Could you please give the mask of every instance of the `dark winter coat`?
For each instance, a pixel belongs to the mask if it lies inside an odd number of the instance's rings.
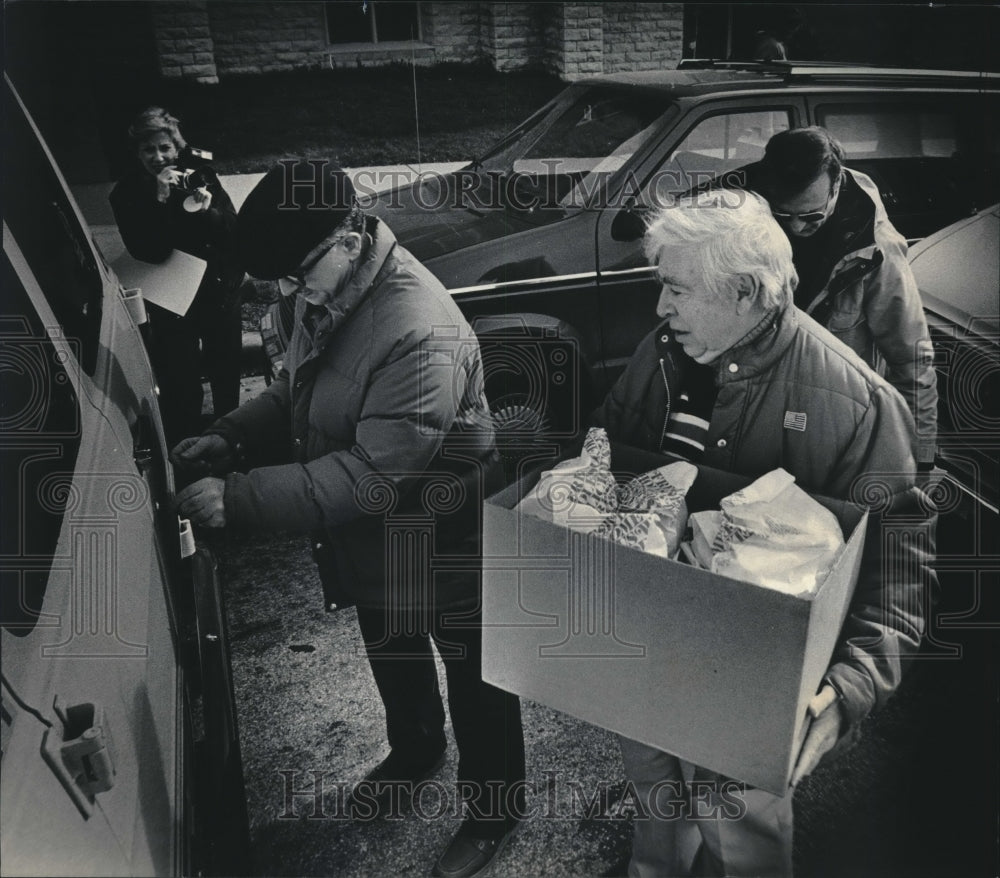
[[[213,197],[208,209],[196,212],[184,211],[183,203],[188,193],[180,189],[173,189],[167,203],[157,201],[157,179],[140,167],[119,180],[110,194],[110,201],[123,242],[131,257],[154,264],[162,262],[176,249],[205,260],[207,264],[205,274],[188,313],[197,319],[212,320],[215,313],[228,311],[239,295],[239,288],[245,276],[236,254],[235,245],[236,210],[212,168],[202,165],[198,170]]]
[[[708,466],[754,478],[781,466],[807,491],[870,506],[872,514],[859,581],[827,678],[841,696],[849,731],[890,696],[900,682],[903,661],[917,652],[923,630],[925,602],[933,582],[933,520],[926,497],[915,487],[915,462],[911,452],[912,420],[902,397],[843,344],[795,306],[777,311],[766,332],[724,353],[715,364],[718,394],[711,418],[703,462]],[[605,428],[612,439],[652,451],[661,450],[668,415],[681,383],[686,358],[665,323],[643,340],[626,369],[592,420]]]

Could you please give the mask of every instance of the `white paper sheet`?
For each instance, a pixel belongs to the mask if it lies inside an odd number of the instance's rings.
[[[140,288],[144,299],[179,315],[184,315],[190,306],[200,285],[207,265],[206,261],[175,249],[163,263],[152,264],[135,259],[125,252],[111,264],[125,289]]]

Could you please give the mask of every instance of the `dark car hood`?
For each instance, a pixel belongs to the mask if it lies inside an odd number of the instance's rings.
[[[435,258],[467,247],[496,239],[539,225],[543,210],[530,215],[523,211],[508,210],[489,200],[486,181],[476,192],[463,191],[455,174],[427,174],[415,183],[380,193],[369,211],[387,223],[400,243],[421,261],[431,261]]]

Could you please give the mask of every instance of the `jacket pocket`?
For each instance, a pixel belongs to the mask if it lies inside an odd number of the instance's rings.
[[[861,314],[854,315],[845,313],[841,325],[831,320],[827,327],[835,337],[854,351],[870,367],[881,374],[885,371],[880,366],[882,361],[875,346],[871,331]]]
[[[877,249],[870,259],[857,258],[842,268],[829,284],[830,308],[825,324],[829,330],[838,335],[861,325],[865,320],[864,306],[865,286],[866,279],[879,268],[885,258]]]
[[[864,321],[864,316],[862,312],[859,308],[849,308],[841,309],[833,308],[830,313],[827,322],[827,328],[836,335],[840,336],[861,325]]]

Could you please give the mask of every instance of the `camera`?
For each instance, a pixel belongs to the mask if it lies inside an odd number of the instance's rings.
[[[191,147],[186,147],[181,155],[179,164],[175,169],[177,177],[173,185],[177,188],[190,193],[209,184],[204,169],[213,156],[211,152]]]
[[[207,185],[207,181],[203,172],[199,169],[175,168],[176,175],[177,175],[173,184],[174,187],[189,193]]]

